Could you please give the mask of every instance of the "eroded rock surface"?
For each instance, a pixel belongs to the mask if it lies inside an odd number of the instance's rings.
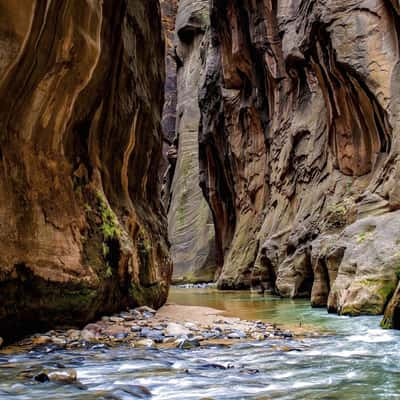
[[[396,287],[397,277],[399,186],[399,93],[400,19],[398,2],[385,0],[322,1],[318,0],[244,1],[226,0],[211,2],[211,40],[204,57],[200,97],[201,119],[200,152],[201,184],[213,214],[216,232],[217,260],[222,272],[218,283],[221,288],[244,288],[252,286],[290,297],[310,297],[315,306],[328,306],[330,310],[348,314],[381,313]]]
[[[83,324],[100,313],[115,311],[127,306],[147,303],[157,307],[165,302],[171,267],[166,239],[166,222],[160,206],[158,167],[162,153],[160,121],[163,96],[164,58],[159,2],[155,0],[81,1],[16,1],[0,0],[0,201],[0,335],[9,340],[28,331],[36,331],[54,326]]]
[[[174,264],[174,272],[173,276],[175,281],[198,282],[208,282],[213,280],[216,270],[214,228],[210,208],[203,195],[199,183],[199,145],[198,141],[200,118],[200,112],[198,100],[198,94],[202,69],[202,54],[208,44],[209,10],[208,0],[180,0],[176,21],[176,28],[175,49],[177,64],[177,85],[176,138],[169,151],[171,164],[174,168],[174,174],[170,189],[168,220],[169,224],[169,238],[171,242],[171,253]]]

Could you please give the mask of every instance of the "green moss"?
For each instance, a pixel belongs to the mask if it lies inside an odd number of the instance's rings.
[[[350,199],[345,201],[334,204],[330,204],[327,208],[327,221],[328,227],[335,228],[339,228],[345,226],[347,223],[348,214],[352,203]]]
[[[381,322],[380,324],[381,328],[386,329],[393,329],[393,325],[391,319],[384,317]]]
[[[120,238],[121,234],[121,230],[116,216],[112,209],[110,208],[103,195],[99,192],[97,192],[97,197],[102,224],[101,222],[101,231],[105,240],[116,239]]]
[[[367,236],[365,232],[361,233],[358,236],[356,241],[358,242],[356,243],[362,243],[366,240]]]
[[[176,215],[177,213],[177,220],[179,224],[180,225],[182,226],[184,224],[185,220],[185,210],[183,204],[180,204],[180,205],[177,210]]]
[[[107,261],[106,263],[105,278],[111,278],[113,276],[113,272],[111,267]]]
[[[378,290],[378,294],[384,299],[389,299],[389,297],[391,297],[396,288],[396,284],[393,282],[387,282]]]
[[[376,289],[376,293],[385,301],[391,296],[396,288],[396,283],[392,281],[384,280],[370,279],[366,279],[359,282],[360,285],[366,287],[372,287]]]
[[[110,252],[110,248],[109,248],[108,244],[103,242],[102,245],[102,253],[104,258],[108,258],[106,257],[108,256]]]
[[[160,283],[156,283],[145,287],[138,284],[132,283],[129,290],[130,294],[136,305],[149,305],[157,308],[162,305],[165,300],[165,295],[167,292]]]

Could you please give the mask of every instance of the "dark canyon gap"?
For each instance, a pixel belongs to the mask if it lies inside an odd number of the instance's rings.
[[[162,157],[161,113],[163,104],[164,64],[164,45],[158,0],[62,0],[45,1],[23,0],[0,0],[0,321],[0,335],[9,339],[25,333],[54,327],[82,324],[101,314],[120,310],[128,306],[147,304],[157,307],[165,302],[172,270],[167,241],[166,218],[161,206],[158,170]]]
[[[178,1],[163,0],[164,27],[167,40],[167,69],[166,102],[164,108],[164,135],[169,165],[165,178],[164,191],[164,201],[168,210],[168,221],[169,239],[171,243],[171,254],[174,265],[173,279],[177,282],[213,282],[216,272],[214,227],[210,208],[204,197],[199,184],[199,140],[200,113],[198,95],[202,70],[202,55],[208,45],[209,31],[209,0],[182,0]],[[170,23],[175,18],[175,24]],[[172,25],[175,29],[171,32]]]

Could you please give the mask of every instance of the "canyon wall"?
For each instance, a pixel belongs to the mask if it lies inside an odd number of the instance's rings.
[[[199,145],[198,141],[200,118],[198,94],[202,69],[202,54],[208,45],[209,11],[209,0],[180,0],[176,18],[174,43],[175,61],[176,90],[177,94],[176,99],[175,132],[171,134],[172,124],[169,124],[164,133],[170,145],[168,152],[170,168],[167,174],[165,186],[166,200],[168,208],[168,215],[169,237],[171,244],[171,254],[174,265],[173,279],[177,282],[208,282],[213,280],[216,270],[214,230],[211,211],[203,195],[199,185]],[[168,106],[169,102],[169,96],[173,97],[175,92],[170,85],[166,90]],[[169,75],[173,79],[175,71],[167,70],[167,82]]]
[[[201,187],[212,211],[215,227],[217,264],[223,270],[217,284],[221,289],[257,287],[286,297],[309,297],[314,306],[328,307],[329,311],[353,315],[382,313],[396,288],[400,274],[400,188],[399,184],[400,96],[400,29],[399,2],[386,0],[258,0],[210,0],[211,28],[209,45],[204,49],[199,98],[201,117],[199,143]],[[398,288],[386,311],[384,326],[400,326]]]
[[[55,327],[82,324],[102,313],[108,313],[139,304],[148,304],[158,308],[165,301],[172,269],[168,253],[166,218],[161,208],[158,169],[162,155],[162,136],[160,127],[163,96],[164,70],[164,46],[158,0],[116,0],[14,1],[0,0],[0,203],[0,336],[11,340],[24,333]]]

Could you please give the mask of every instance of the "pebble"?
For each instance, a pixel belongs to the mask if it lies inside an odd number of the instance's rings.
[[[119,317],[115,316],[111,316],[113,317],[110,317],[110,320],[111,322],[120,323],[124,322],[124,318]]]
[[[33,348],[37,346],[44,346],[43,351],[50,352],[62,348],[72,349],[77,348],[81,349],[96,345],[108,347],[122,343],[135,347],[153,348],[158,344],[167,347],[173,346],[182,349],[192,349],[204,344],[209,345],[213,343],[223,346],[230,346],[232,340],[253,340],[262,341],[268,338],[293,338],[292,332],[284,331],[274,325],[258,321],[248,321],[235,318],[220,318],[209,324],[201,324],[193,322],[181,322],[172,321],[167,318],[163,319],[156,316],[156,311],[149,307],[143,306],[116,314],[110,317],[106,316],[99,321],[86,325],[82,331],[72,329],[65,331],[51,331],[41,335],[35,335],[21,342],[21,346],[25,345]],[[3,341],[0,337],[0,347]]]
[[[155,342],[151,339],[146,339],[148,338],[144,339],[134,342],[134,346],[137,347],[149,347],[147,348],[155,347]]]
[[[111,392],[109,396],[105,396],[106,399],[120,400],[124,400],[128,398],[133,398],[144,399],[151,398],[152,395],[149,389],[143,386],[135,385],[125,385],[119,387]]]
[[[231,333],[227,335],[228,339],[240,339],[242,338],[238,333],[234,332],[232,333]]]
[[[175,342],[177,348],[186,350],[201,346],[198,340],[188,339],[179,339]]]
[[[147,306],[142,306],[135,309],[135,310],[140,313],[145,313],[145,312],[147,313],[156,314],[156,310],[153,309]]]
[[[258,341],[262,341],[265,340],[265,335],[261,333],[255,333],[251,335],[252,338]]]
[[[90,342],[94,340],[95,340],[96,336],[92,331],[84,329],[81,333],[81,338],[85,341]]]

